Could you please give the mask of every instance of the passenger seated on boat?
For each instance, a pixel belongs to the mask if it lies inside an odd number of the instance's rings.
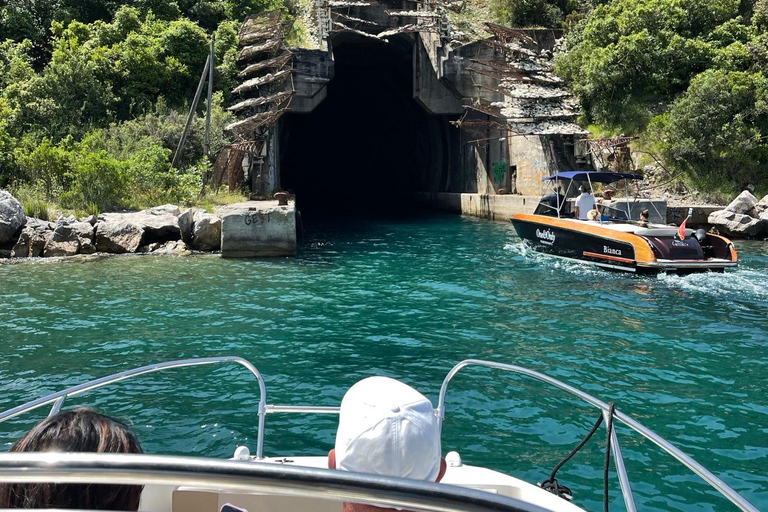
[[[588,212],[595,208],[595,197],[582,186],[578,188],[580,195],[575,200],[575,208],[576,218],[583,220],[587,220]]]
[[[649,215],[649,211],[648,209],[644,209],[640,214],[638,223],[640,227],[648,227]]]
[[[601,220],[602,217],[599,211],[596,208],[590,209],[587,214],[587,220],[592,221],[597,221]]]
[[[351,387],[343,397],[340,408],[339,423],[334,449],[329,452],[329,468],[348,471],[434,482],[439,482],[445,473],[447,463],[442,459],[439,425],[431,402],[412,387],[391,378],[378,376],[364,379]],[[344,503],[344,512],[370,512],[392,510],[363,504]]]
[[[98,453],[143,453],[139,443],[126,425],[87,408],[76,408],[47,418],[33,428],[13,445],[10,452],[75,452]],[[143,487],[134,485],[105,485],[35,483],[0,483],[0,508],[53,508],[137,511]]]

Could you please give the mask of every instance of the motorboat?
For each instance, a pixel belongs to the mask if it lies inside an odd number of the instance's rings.
[[[516,214],[510,219],[519,236],[535,251],[558,257],[575,260],[608,269],[638,273],[687,273],[725,270],[738,266],[738,257],[732,241],[718,234],[686,228],[684,222],[680,227],[642,221],[632,206],[639,203],[629,198],[631,184],[643,180],[640,174],[597,171],[566,171],[542,179],[547,191],[532,214]],[[577,197],[579,187],[593,197],[595,213],[590,220],[576,214],[576,204],[581,196]],[[622,182],[628,198],[621,202],[611,199],[595,198],[595,187],[600,186],[610,191],[616,182]]]
[[[458,446],[445,455],[448,468],[441,483],[428,483],[327,469],[327,457],[294,455],[267,456],[263,453],[266,418],[274,414],[339,414],[339,407],[268,404],[264,378],[258,369],[247,360],[233,356],[170,361],[136,368],[74,386],[0,413],[0,423],[37,408],[49,406],[51,415],[60,411],[68,398],[148,373],[203,365],[236,364],[246,369],[257,382],[260,393],[255,447],[237,446],[231,459],[209,458],[200,453],[193,456],[62,453],[0,453],[0,482],[39,482],[144,485],[139,510],[163,512],[219,512],[226,503],[251,512],[295,511],[340,512],[344,501],[418,511],[491,511],[530,512],[539,511],[586,512],[553,476],[538,485],[501,472],[463,463]],[[620,423],[647,439],[687,467],[743,512],[758,512],[757,508],[715,475],[663,438],[612,405],[552,377],[524,367],[489,361],[470,359],[456,364],[447,374],[442,383],[435,412],[441,430],[449,414],[447,391],[451,381],[461,370],[478,367],[513,373],[548,385],[576,397],[597,410],[599,420],[592,429],[593,434],[603,422],[606,428],[604,499],[608,500],[608,470],[611,459],[627,511],[635,512],[637,508],[615,425]]]

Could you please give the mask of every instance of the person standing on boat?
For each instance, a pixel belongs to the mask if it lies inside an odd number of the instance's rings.
[[[412,387],[391,378],[378,376],[364,379],[351,387],[343,397],[340,408],[339,423],[334,449],[329,452],[329,468],[347,471],[433,482],[439,482],[445,473],[446,464],[441,455],[441,445],[439,423],[431,402]],[[365,504],[344,503],[344,512],[374,512],[392,510]]]
[[[580,194],[575,201],[575,209],[576,217],[581,220],[587,220],[589,211],[594,209],[595,205],[595,199],[593,195],[586,190],[584,186],[580,186],[579,189]]]

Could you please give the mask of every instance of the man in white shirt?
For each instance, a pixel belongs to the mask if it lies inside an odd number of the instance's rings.
[[[583,186],[579,187],[580,194],[575,201],[575,210],[576,218],[582,220],[586,220],[588,219],[587,215],[590,210],[594,209],[595,205],[595,200],[593,195],[585,190]]]

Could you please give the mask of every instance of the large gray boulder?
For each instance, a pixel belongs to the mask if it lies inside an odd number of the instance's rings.
[[[47,241],[44,251],[44,257],[72,256],[76,254],[91,254],[97,251],[94,245],[95,229],[89,222],[79,222],[72,216],[67,218],[59,218],[56,225],[51,239]]]
[[[193,228],[194,222],[194,215],[198,213],[204,213],[205,210],[198,208],[189,208],[180,213],[180,214],[177,218],[180,230],[181,240],[188,244],[191,244],[194,234]]]
[[[728,210],[720,210],[709,214],[708,223],[714,225],[723,234],[730,236],[749,238],[759,237],[768,234],[768,220],[765,220],[738,213]]]
[[[95,240],[96,228],[89,222],[76,222],[71,225],[71,227],[79,243],[79,254],[92,254],[96,252]]]
[[[8,192],[3,189],[0,193],[0,244],[9,241],[26,222],[26,216],[20,202]]]
[[[755,215],[754,216],[762,218],[766,218],[766,215],[768,215],[768,194],[761,199],[757,202],[754,208]]]
[[[137,225],[127,220],[122,219],[122,216],[116,217],[109,216],[105,218],[103,213],[99,221],[96,226],[96,236],[95,241],[96,249],[101,252],[118,253],[135,253],[141,244],[144,233],[143,229]]]
[[[43,221],[35,218],[27,218],[27,222],[13,248],[10,256],[15,258],[28,257],[37,257],[41,256],[47,243],[53,236],[55,225],[47,221]]]
[[[148,243],[161,240],[180,239],[180,231],[178,219],[180,212],[178,207],[174,205],[163,205],[146,210],[137,212],[117,213],[103,213],[98,218],[99,222],[118,223],[124,223],[133,225],[139,228],[144,234],[144,243]]]
[[[742,214],[756,217],[754,210],[755,207],[758,202],[757,198],[748,190],[745,190],[734,199],[725,209],[725,210],[733,212],[737,214]]]
[[[194,214],[193,237],[192,244],[195,249],[207,251],[218,250],[221,246],[221,220],[218,216],[204,212],[198,212]]]

